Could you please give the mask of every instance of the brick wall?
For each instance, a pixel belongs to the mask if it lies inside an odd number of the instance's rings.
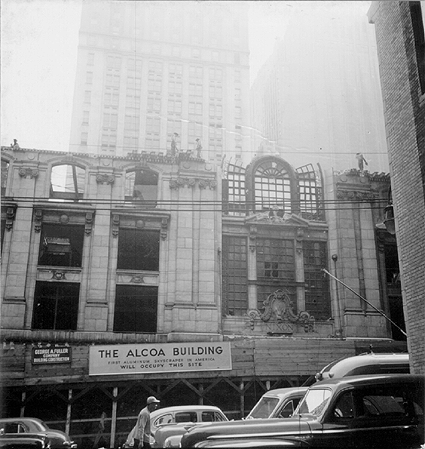
[[[415,54],[413,34],[408,2],[375,2],[368,16],[375,25],[386,126],[389,151],[393,201],[396,219],[396,230],[404,305],[412,372],[425,373],[425,347],[424,343],[425,327],[425,235],[424,166],[425,118],[425,96],[421,95]]]

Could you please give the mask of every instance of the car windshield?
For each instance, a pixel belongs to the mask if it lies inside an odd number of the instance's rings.
[[[247,418],[250,419],[264,419],[269,418],[273,411],[276,407],[279,401],[279,398],[267,397],[262,397],[249,414]]]
[[[331,391],[327,389],[314,389],[308,391],[303,399],[298,406],[294,414],[308,414],[312,415],[317,416],[321,415],[325,409],[328,403],[331,396]]]

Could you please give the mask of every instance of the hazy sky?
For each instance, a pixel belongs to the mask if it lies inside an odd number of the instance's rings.
[[[1,145],[10,145],[15,137],[21,146],[26,148],[47,149],[68,151],[78,42],[78,35],[81,11],[81,0],[1,0]],[[296,11],[313,14],[326,10],[328,14],[343,4],[354,3],[345,1],[336,2],[270,1],[245,1],[250,8],[250,65],[253,78],[272,51],[276,37],[284,34],[286,23]],[[353,2],[366,13],[371,2]]]

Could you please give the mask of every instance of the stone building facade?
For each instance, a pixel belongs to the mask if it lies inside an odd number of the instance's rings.
[[[425,323],[424,295],[425,283],[423,274],[425,270],[425,230],[422,225],[425,219],[425,32],[425,2],[413,1],[411,2],[373,2],[369,14],[370,21],[375,27],[386,124],[386,130],[389,152],[392,194],[390,200],[394,209],[395,225],[400,267],[400,273],[411,358],[412,372],[425,373],[425,347],[424,343]]]
[[[381,225],[390,181],[389,175],[348,170],[327,176],[311,164],[296,168],[279,156],[256,157],[247,166],[226,164],[221,167],[185,153],[172,156],[132,152],[125,156],[97,156],[20,148],[16,145],[2,148],[2,279],[1,326],[2,416],[39,416],[52,425],[68,432],[81,448],[92,447],[101,413],[107,414],[104,444],[114,448],[126,438],[146,397],[153,394],[160,398],[162,406],[201,403],[218,405],[231,419],[245,416],[266,389],[300,385],[329,362],[341,357],[367,351],[405,351],[405,340],[384,318],[384,314],[403,327],[400,286],[394,237]],[[170,347],[175,357],[163,360]],[[127,359],[121,363],[119,351],[125,351]],[[188,354],[205,355],[189,360]]]

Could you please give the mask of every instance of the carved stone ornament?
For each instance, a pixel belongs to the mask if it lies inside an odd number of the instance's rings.
[[[200,189],[206,189],[207,187],[211,190],[215,190],[217,186],[217,182],[214,180],[207,180],[203,179],[197,180],[197,178],[184,178],[180,177],[176,179],[171,179],[169,182],[170,189],[178,190],[181,187],[187,187],[191,188],[195,187],[197,181],[198,181],[198,185]]]
[[[133,275],[130,282],[133,283],[140,284],[145,283],[144,281],[144,277],[141,275]]]
[[[267,298],[263,303],[264,308],[262,310],[254,309],[250,309],[247,314],[250,321],[251,330],[255,325],[255,320],[258,319],[266,323],[270,322],[279,325],[284,324],[295,323],[303,325],[305,332],[312,332],[314,329],[315,318],[305,311],[301,311],[297,315],[294,311],[292,302],[287,292],[283,289],[278,289],[267,297]],[[281,332],[285,334],[290,332]]]
[[[161,222],[161,226],[160,235],[162,240],[166,240],[168,233],[168,218],[162,218]]]
[[[39,171],[38,169],[34,169],[27,167],[23,167],[19,169],[19,176],[23,177],[24,178],[37,178],[39,175]]]
[[[34,213],[34,229],[36,233],[39,233],[41,231],[42,221],[43,214],[41,209],[37,209]]]
[[[118,214],[114,214],[112,218],[112,231],[113,237],[117,237],[119,233],[119,228],[120,218]]]
[[[263,212],[252,215],[250,218],[254,220],[259,222],[270,223],[284,223],[291,219],[292,218],[292,214],[288,213],[282,213],[282,211],[278,208],[273,208],[275,209],[265,212]]]
[[[6,214],[6,220],[5,227],[7,231],[10,231],[12,229],[14,220],[15,220],[15,216],[16,208],[14,207],[7,207]]]
[[[115,181],[115,177],[113,174],[99,173],[96,176],[96,182],[99,184],[106,184],[113,185]]]
[[[85,234],[87,235],[91,235],[93,223],[93,213],[91,212],[87,212],[85,218]]]
[[[52,279],[59,280],[66,280],[65,273],[66,275],[65,271],[52,270]]]
[[[371,191],[358,191],[343,189],[338,189],[337,192],[337,199],[339,200],[358,201],[372,201],[378,198],[378,196],[377,192]]]
[[[215,190],[217,185],[217,182],[214,180],[209,180],[211,179],[205,180],[206,179],[203,179],[199,180],[199,188],[202,189],[206,189],[208,186],[210,190]]]

